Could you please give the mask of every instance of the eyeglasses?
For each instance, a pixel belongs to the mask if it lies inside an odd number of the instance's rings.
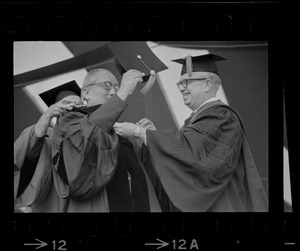
[[[199,80],[197,81],[207,80],[207,78],[194,78],[190,79],[185,79],[181,81],[180,80],[177,84],[178,89],[182,89],[180,88],[186,89],[189,83],[189,81]]]
[[[107,81],[105,82],[101,82],[88,85],[89,86],[94,85],[99,86],[103,88],[107,91],[110,91],[113,87],[115,91],[118,91],[120,87],[119,86],[118,84],[112,84],[111,82]]]

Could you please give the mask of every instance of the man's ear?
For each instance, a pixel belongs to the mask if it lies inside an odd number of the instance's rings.
[[[213,85],[212,81],[210,80],[212,79],[206,79],[204,83],[205,84],[204,89],[205,92],[209,92],[211,89]]]
[[[88,96],[89,94],[89,89],[87,88],[83,88],[82,91],[82,97],[84,98]]]

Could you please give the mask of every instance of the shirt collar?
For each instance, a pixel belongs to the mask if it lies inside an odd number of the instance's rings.
[[[204,102],[197,107],[193,112],[194,113],[198,112],[196,111],[199,110],[199,108],[203,106],[205,104],[209,102],[216,101],[219,99],[217,97],[213,97],[209,99]]]

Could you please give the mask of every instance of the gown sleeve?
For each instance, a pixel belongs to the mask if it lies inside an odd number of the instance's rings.
[[[205,113],[197,118],[191,125],[183,128],[177,132],[171,130],[159,131],[155,131],[147,130],[147,142],[153,164],[154,170],[164,189],[172,202],[180,211],[199,212],[208,211],[225,189],[234,171],[241,146],[242,130],[238,119],[232,112],[227,109],[221,108],[213,108],[213,112]]]
[[[63,116],[59,117],[57,126],[54,132],[53,157],[54,167],[54,182],[59,195],[63,198],[69,198],[75,200],[84,200],[92,197],[104,187],[111,180],[116,168],[118,153],[118,138],[112,127],[115,122],[128,105],[115,94],[111,99],[95,111],[89,114],[84,114],[77,112],[70,112]]]
[[[51,151],[49,140],[46,136],[39,138],[34,135],[34,126],[30,126],[24,130],[18,139],[14,142],[14,197],[16,206],[28,206],[41,201],[46,197],[49,191],[51,184]],[[49,129],[47,133],[51,134],[51,129]]]

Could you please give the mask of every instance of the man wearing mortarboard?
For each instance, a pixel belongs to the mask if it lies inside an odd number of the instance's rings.
[[[134,90],[137,83],[142,81],[143,72],[135,70],[126,71],[125,69],[146,67],[141,62],[141,57],[134,53],[124,55],[116,51],[121,56],[118,68],[123,76],[120,87],[115,76],[106,69],[95,69],[89,72],[84,81],[83,87],[79,92],[69,85],[82,99],[87,107],[73,107],[72,111],[66,112],[58,117],[57,124],[54,131],[51,144],[51,156],[53,167],[53,179],[59,202],[57,211],[62,212],[145,212],[161,211],[155,195],[150,180],[136,156],[132,145],[128,139],[117,136],[112,127],[115,122],[127,107],[125,100]],[[40,95],[48,105],[53,104],[53,98],[57,93],[57,88]],[[132,48],[141,55],[149,54],[145,44],[137,43],[131,43]],[[25,197],[27,187],[24,194],[24,189],[18,193],[18,199]],[[122,57],[129,56],[129,62],[123,63]],[[148,90],[153,83],[148,81]],[[124,43],[119,44],[124,47]],[[162,70],[155,68],[156,71]]]
[[[63,85],[47,91],[39,95],[49,107],[37,123],[24,131],[15,144],[16,170],[15,177],[16,206],[32,206],[33,212],[140,212],[161,211],[150,181],[137,158],[132,144],[128,139],[117,136],[112,127],[115,121],[127,107],[125,100],[134,90],[136,84],[142,80],[140,72],[135,70],[128,71],[123,78],[121,89],[114,75],[105,69],[94,69],[86,76],[82,90],[78,86],[75,81]],[[48,127],[53,116],[58,118],[53,132]],[[81,106],[83,101],[87,102],[85,106]]]
[[[56,192],[53,182],[52,173],[52,165],[51,160],[52,158],[51,149],[53,130],[53,118],[60,116],[67,111],[71,110],[75,105],[81,105],[80,93],[80,89],[76,82],[72,81],[41,94],[43,100],[48,107],[36,123],[24,129],[21,134],[14,143],[14,201],[16,213],[21,208],[26,207],[30,207],[32,212],[58,212],[62,210],[63,202],[59,197]]]
[[[137,158],[133,145],[129,140],[118,136],[113,129],[113,125],[128,106],[125,101],[133,92],[137,83],[141,82],[143,74],[137,70],[130,70],[124,73],[120,86],[114,74],[105,69],[97,68],[90,71],[84,79],[81,95],[82,100],[86,103],[86,107],[76,107],[58,118],[53,137],[52,150],[54,184],[59,195],[64,201],[63,212],[140,212],[161,211],[150,181]]]
[[[177,85],[183,97],[184,104],[194,111],[177,133],[171,130],[158,131],[152,122],[145,118],[135,125],[130,123],[116,123],[115,129],[119,135],[130,136],[134,135],[142,140],[146,146],[143,150],[144,161],[148,163],[148,171],[152,173],[153,184],[157,184],[166,195],[170,202],[170,206],[164,206],[165,210],[188,212],[263,212],[268,211],[268,199],[262,184],[250,151],[241,117],[235,109],[217,99],[216,94],[221,82],[215,61],[224,60],[220,55],[207,54],[193,57],[189,56],[174,61],[182,65],[181,77]]]

